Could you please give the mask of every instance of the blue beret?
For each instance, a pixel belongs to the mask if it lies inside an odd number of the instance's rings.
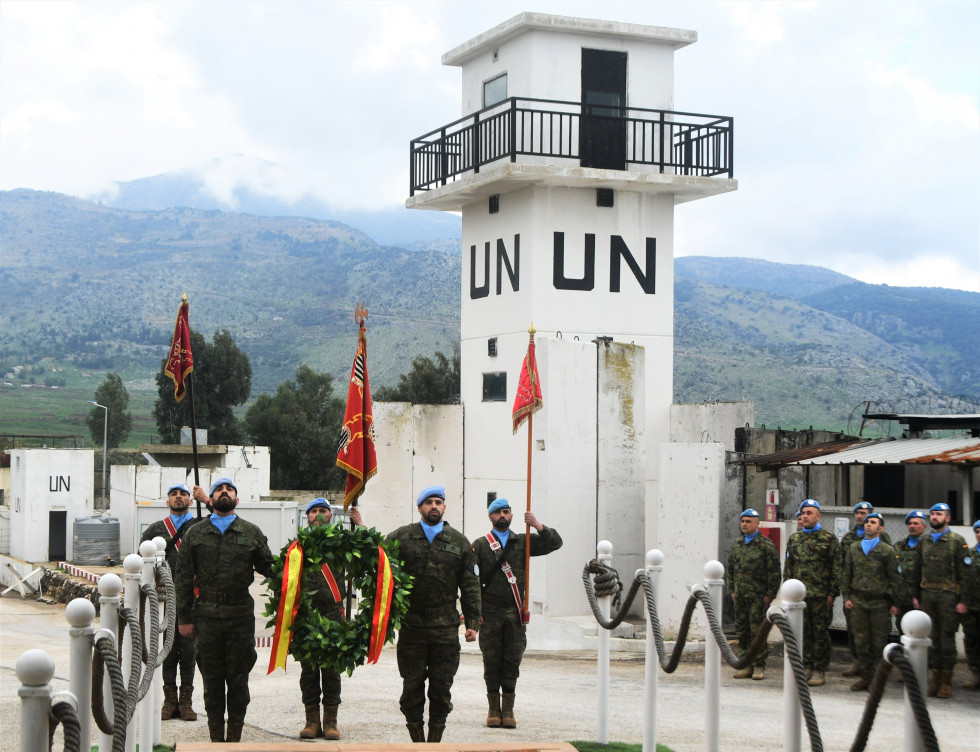
[[[978,519],[973,525],[973,530],[978,530],[976,529],[980,528],[980,519]]]
[[[870,512],[872,513],[868,514],[865,520],[872,518],[876,518],[880,520],[882,520],[882,524],[884,521],[882,517],[879,513],[875,512]]]
[[[855,512],[862,509],[873,510],[873,506],[869,502],[865,501],[860,501],[854,506],[852,511]]]
[[[813,499],[806,499],[801,503],[799,507],[799,511],[801,511],[805,508],[810,507],[816,508],[817,510],[821,509],[820,503]]]
[[[323,507],[321,508],[330,509],[330,506],[326,499],[319,497],[311,501],[307,506],[305,510],[306,513],[313,509]]]
[[[505,508],[510,509],[510,505],[508,500],[504,498],[498,498],[491,503],[488,508],[488,515]]]
[[[232,478],[226,477],[220,477],[212,482],[209,492],[209,496],[213,495],[216,488],[221,485],[224,484],[228,485],[235,489],[237,494],[238,489]]]
[[[932,506],[929,511],[931,512],[935,511],[939,511],[950,512],[950,506],[946,503],[937,503]]]
[[[920,510],[913,510],[906,515],[904,520],[907,525],[910,520],[915,518],[925,520],[926,516],[924,512]]]
[[[167,491],[168,497],[170,493],[175,490],[181,490],[190,495],[191,491],[187,488],[186,484],[181,483],[179,484],[175,484],[170,486]]]
[[[759,516],[758,512],[752,508],[748,508],[742,511],[740,515],[740,519],[744,517],[749,517],[758,518]]]
[[[427,499],[433,497],[437,497],[445,501],[445,488],[441,486],[431,486],[422,490],[420,494],[418,495],[416,504],[419,506]]]

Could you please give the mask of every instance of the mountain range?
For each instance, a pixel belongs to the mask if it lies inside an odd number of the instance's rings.
[[[40,366],[93,389],[108,370],[120,373],[130,391],[156,393],[153,380],[168,346],[181,293],[191,300],[191,326],[206,336],[226,328],[253,364],[253,397],[292,377],[300,364],[346,379],[355,343],[354,306],[363,299],[369,306],[369,357],[372,384],[393,384],[415,356],[449,351],[459,336],[460,270],[458,227],[435,212],[401,212],[421,216],[417,230],[400,243],[381,244],[371,233],[339,221],[289,216],[266,216],[198,208],[131,209],[56,194],[21,189],[0,193],[0,328],[0,373],[13,385]],[[817,266],[780,264],[753,259],[701,257],[675,259],[675,401],[748,400],[755,402],[757,423],[847,431],[860,402],[902,412],[974,412],[980,395],[980,349],[975,346],[980,326],[980,294],[938,288],[902,288],[867,284]]]

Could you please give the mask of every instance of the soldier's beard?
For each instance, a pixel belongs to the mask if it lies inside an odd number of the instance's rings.
[[[501,517],[492,523],[495,530],[504,531],[508,530],[511,524],[512,520],[511,518]]]
[[[936,521],[930,520],[930,524],[933,529],[938,531],[944,528],[946,524],[946,520]]]
[[[233,511],[236,506],[235,501],[230,498],[227,494],[222,494],[221,496],[212,500],[212,506],[217,512],[225,513]]]

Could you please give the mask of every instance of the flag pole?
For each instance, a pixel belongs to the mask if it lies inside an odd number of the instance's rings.
[[[366,330],[366,320],[369,316],[369,312],[362,301],[355,307],[354,318],[358,328],[358,340],[360,344],[360,333],[363,326]],[[346,618],[350,620],[352,612],[352,601],[353,579],[349,574],[347,582],[346,611]],[[351,501],[350,505],[356,507],[359,497],[363,492],[366,484],[366,478],[365,482]],[[354,532],[356,526],[353,521],[349,520],[349,529]],[[366,434],[360,437],[362,448],[367,441]],[[366,449],[362,449],[362,457],[367,456]]]
[[[529,623],[530,583],[530,551],[531,545],[530,536],[531,526],[525,522],[525,567],[524,610],[521,616],[523,624]],[[526,502],[526,511],[530,512],[532,501],[531,493],[532,473],[532,451],[533,417],[534,409],[528,415],[527,453]],[[536,331],[532,321],[529,331],[529,344],[533,344]]]
[[[189,373],[186,384],[190,403],[190,417],[194,478],[195,486],[200,486],[199,469],[198,449],[196,433],[196,416],[193,386],[193,376]],[[195,499],[196,503],[197,518],[202,518],[201,503],[199,500]]]

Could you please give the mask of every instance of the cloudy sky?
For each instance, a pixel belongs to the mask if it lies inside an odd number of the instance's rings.
[[[115,183],[210,163],[236,154],[249,157],[211,177],[214,194],[228,197],[236,179],[291,201],[310,195],[344,209],[400,206],[407,197],[409,140],[460,115],[460,69],[441,66],[442,53],[524,10],[696,30],[699,42],[676,53],[675,105],[678,110],[734,116],[737,192],[677,208],[677,255],[743,256],[824,266],[872,283],[980,289],[980,3],[916,0],[813,2],[682,0],[580,2],[572,0],[382,2],[171,0],[160,2],[0,0],[0,189],[23,187],[92,198],[112,190]],[[248,165],[272,164],[250,175]]]

